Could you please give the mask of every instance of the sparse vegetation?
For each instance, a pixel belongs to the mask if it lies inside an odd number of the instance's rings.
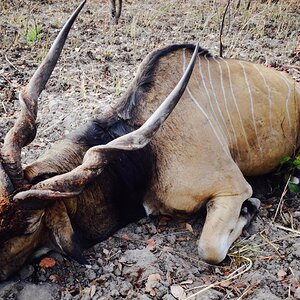
[[[42,27],[34,22],[33,24],[28,26],[26,34],[26,39],[27,43],[31,45],[35,43],[35,42],[40,40],[41,28]]]

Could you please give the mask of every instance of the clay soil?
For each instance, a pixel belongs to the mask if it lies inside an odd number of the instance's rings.
[[[0,284],[0,299],[224,299],[300,299],[300,198],[288,192],[279,203],[284,187],[284,176],[280,186],[274,176],[264,181],[259,179],[260,186],[256,193],[262,201],[262,207],[252,225],[232,247],[226,260],[219,266],[207,265],[198,259],[196,245],[204,215],[184,222],[162,218],[146,218],[124,228],[108,239],[85,252],[89,265],[83,266],[69,260],[60,254],[51,252],[47,254],[56,264],[48,269],[37,258],[25,265],[21,271],[8,281]],[[109,24],[107,1],[89,0],[71,32],[60,60],[39,102],[38,131],[35,141],[22,151],[23,163],[29,163],[50,147],[52,143],[84,123],[89,118],[98,116],[123,94],[142,60],[152,50],[172,43],[199,42],[201,47],[209,49],[212,54],[219,55],[219,36],[221,20],[227,1],[216,0],[212,1],[197,0],[181,1],[171,0],[125,1],[119,25]],[[18,108],[18,92],[28,81],[64,22],[76,6],[79,1],[42,0],[38,1],[20,0],[0,0],[0,144],[15,119]],[[256,62],[287,72],[299,82],[300,76],[299,42],[300,12],[300,1],[232,1],[224,23],[223,38],[225,57],[235,57]]]

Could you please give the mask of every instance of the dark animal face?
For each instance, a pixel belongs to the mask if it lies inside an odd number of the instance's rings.
[[[19,205],[13,201],[14,188],[9,176],[5,172],[1,163],[0,166],[0,242],[0,280],[4,280],[22,265],[37,245],[39,240],[39,236],[42,228],[42,219],[44,214],[44,210],[25,210]]]
[[[33,252],[38,245],[40,238],[40,234],[43,227],[41,222],[43,214],[43,211],[37,211],[28,216],[26,221],[27,225],[24,232],[17,236],[11,238],[3,242],[0,248],[0,281],[7,279],[9,276],[19,269]],[[24,223],[24,220],[21,221]]]

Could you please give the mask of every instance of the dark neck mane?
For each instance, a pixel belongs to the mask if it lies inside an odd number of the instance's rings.
[[[191,44],[174,44],[161,49],[156,50],[150,53],[143,61],[140,66],[136,76],[132,82],[130,86],[126,92],[120,100],[114,110],[117,111],[117,115],[124,120],[130,120],[132,117],[132,112],[134,107],[143,99],[145,95],[150,89],[152,85],[154,80],[154,76],[156,68],[160,59],[181,49],[186,49],[192,53],[195,49],[195,45]],[[199,48],[198,54],[210,58],[211,54],[205,49]]]
[[[154,76],[156,68],[160,59],[181,49],[186,49],[192,53],[194,51],[195,45],[191,44],[174,44],[161,49],[156,50],[147,55],[141,64],[134,79],[125,93],[117,102],[117,104],[110,109],[107,113],[102,116],[97,117],[96,122],[106,129],[118,127],[120,125],[120,121],[124,121],[129,126],[127,121],[133,118],[133,110],[136,105],[143,100],[146,94],[151,88],[155,79]],[[202,48],[199,48],[199,55],[207,57],[212,57],[208,51]],[[115,133],[122,135],[122,130],[119,132],[120,127]],[[130,131],[134,130],[128,128],[126,128]],[[116,137],[113,133],[114,138]]]

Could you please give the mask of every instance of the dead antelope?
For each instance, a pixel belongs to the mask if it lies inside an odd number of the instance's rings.
[[[298,84],[286,75],[271,69],[244,61],[212,57],[207,51],[191,45],[173,45],[150,53],[141,64],[133,81],[124,95],[109,112],[92,121],[57,143],[34,163],[22,169],[20,156],[21,148],[34,139],[38,97],[45,85],[56,63],[70,27],[82,7],[83,2],[64,27],[44,60],[25,89],[20,94],[21,112],[14,126],[6,136],[1,153],[0,178],[0,276],[3,280],[20,267],[37,247],[47,246],[57,250],[81,262],[85,262],[81,249],[102,240],[127,223],[143,217],[145,213],[158,214],[196,213],[206,205],[207,215],[198,246],[199,256],[207,262],[218,263],[224,259],[230,246],[249,222],[259,206],[259,200],[251,199],[252,189],[243,176],[264,174],[274,169],[282,156],[292,154],[298,146],[300,89]]]

